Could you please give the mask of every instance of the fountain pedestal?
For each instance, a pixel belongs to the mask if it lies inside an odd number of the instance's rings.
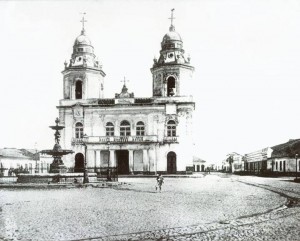
[[[50,163],[50,169],[49,173],[59,173],[59,174],[63,173],[67,173],[67,167],[65,165],[61,164],[52,163],[51,165]]]

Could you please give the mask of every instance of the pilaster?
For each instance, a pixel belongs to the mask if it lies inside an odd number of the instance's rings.
[[[149,168],[149,160],[148,151],[147,149],[143,149],[143,170],[144,172],[148,172],[150,171]]]
[[[129,171],[132,175],[134,171],[133,153],[133,150],[129,150]]]
[[[108,154],[110,155],[109,162],[109,166],[112,167],[116,167],[115,152],[115,150],[109,150],[110,153]]]

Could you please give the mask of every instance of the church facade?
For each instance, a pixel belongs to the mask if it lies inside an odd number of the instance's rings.
[[[175,30],[172,21],[169,30],[164,36],[161,44],[160,57],[155,59],[151,69],[152,77],[152,97],[136,98],[133,93],[128,92],[125,81],[122,90],[112,98],[104,98],[105,82],[105,73],[96,59],[92,45],[83,26],[80,36],[76,38],[73,48],[73,52],[69,63],[65,63],[65,68],[62,72],[63,76],[63,96],[58,105],[60,123],[66,127],[61,131],[61,144],[63,148],[72,149],[75,153],[65,157],[64,162],[67,167],[74,168],[74,172],[81,172],[85,166],[92,172],[99,172],[104,168],[117,168],[118,174],[142,174],[164,173],[175,174],[193,170],[193,143],[192,116],[195,106],[192,96],[187,93],[191,82],[194,69],[190,64],[190,59],[185,56],[181,37]]]

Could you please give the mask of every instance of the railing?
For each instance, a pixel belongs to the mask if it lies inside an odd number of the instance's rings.
[[[71,144],[74,145],[79,145],[83,144],[83,138],[72,138],[71,140]]]
[[[71,143],[72,141],[72,145],[81,145],[84,143],[90,143],[105,144],[109,142],[112,144],[119,143],[157,143],[159,138],[155,135],[147,135],[145,136],[90,136],[82,138],[72,138]],[[164,143],[179,143],[178,136],[173,136],[171,137],[164,137],[163,140]]]
[[[157,142],[158,140],[157,136],[153,135],[149,135],[145,136],[92,136],[84,138],[84,142],[87,143],[101,143],[105,144],[109,142],[112,143],[150,143]]]
[[[178,143],[178,137],[176,136],[172,136],[174,137],[164,137],[164,138],[163,142],[166,143]]]
[[[118,172],[117,167],[86,167],[87,173],[97,173],[97,178],[100,179],[107,181],[118,181]],[[85,169],[86,168],[83,167],[79,168],[68,168],[68,173],[83,173]]]
[[[98,172],[96,173],[98,174],[97,177],[101,179],[106,179],[108,181],[118,181],[118,172],[117,167],[100,167],[102,168],[97,168]]]

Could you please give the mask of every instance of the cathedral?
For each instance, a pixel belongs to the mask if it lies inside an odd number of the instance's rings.
[[[74,150],[74,153],[65,157],[64,162],[67,167],[72,169],[76,172],[82,172],[85,167],[91,172],[99,172],[104,169],[115,168],[120,175],[138,174],[152,174],[156,173],[171,174],[182,174],[193,171],[193,143],[192,116],[195,106],[192,96],[187,93],[191,84],[194,67],[190,65],[190,58],[185,56],[182,38],[175,30],[173,23],[173,12],[172,10],[171,24],[168,31],[163,37],[161,44],[160,55],[158,59],[154,59],[151,69],[152,79],[152,97],[136,98],[134,94],[128,91],[125,80],[120,92],[115,94],[115,98],[104,98],[105,84],[105,73],[95,56],[94,48],[84,28],[84,17],[81,33],[75,40],[73,47],[73,52],[69,63],[65,62],[65,67],[63,71],[63,98],[59,102],[58,106],[60,123],[66,127],[61,131],[61,144],[63,148]]]

